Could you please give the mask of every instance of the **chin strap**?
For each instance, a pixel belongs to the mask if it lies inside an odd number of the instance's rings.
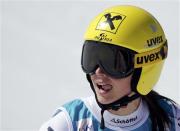
[[[136,94],[133,95],[129,97],[130,96],[125,96],[114,102],[109,104],[102,104],[99,102],[98,101],[95,93],[96,100],[98,104],[101,109],[101,124],[100,128],[103,129],[105,128],[105,124],[103,115],[105,110],[109,110],[110,109],[115,110],[115,111],[119,109],[123,106],[127,106],[128,104],[129,103],[134,100],[138,98],[140,95],[136,93]]]
[[[105,128],[105,124],[103,115],[105,110],[101,109],[101,121],[100,128],[103,129]]]

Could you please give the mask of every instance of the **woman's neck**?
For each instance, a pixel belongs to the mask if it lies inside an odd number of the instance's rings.
[[[129,103],[128,104],[127,106],[122,107],[118,110],[117,111],[113,110],[108,110],[109,112],[115,115],[118,115],[123,116],[128,115],[135,111],[139,106],[141,101],[141,98],[138,98]]]

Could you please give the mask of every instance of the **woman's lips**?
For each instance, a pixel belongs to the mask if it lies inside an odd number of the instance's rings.
[[[98,90],[99,88],[99,93],[102,94],[106,94],[110,91],[112,90],[112,85],[108,84],[97,84]]]

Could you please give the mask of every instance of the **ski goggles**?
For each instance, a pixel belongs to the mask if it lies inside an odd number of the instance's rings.
[[[125,77],[129,75],[133,72],[134,68],[134,64],[133,60],[135,52],[115,45],[103,43],[101,41],[101,43],[93,41],[85,41],[82,52],[81,63],[83,71],[87,74],[94,74],[97,68],[99,67],[107,74],[113,77],[120,78]]]
[[[166,58],[167,56],[167,42],[166,42],[161,46],[160,47],[150,51],[142,53],[137,53],[134,51],[116,45],[93,41],[85,41],[82,52],[81,63],[82,68],[85,73],[90,75],[94,74],[97,68],[100,67],[103,71],[104,72],[109,75],[116,78],[121,78],[129,76],[133,72],[135,68],[139,68],[144,67],[144,66],[153,64],[162,60]]]

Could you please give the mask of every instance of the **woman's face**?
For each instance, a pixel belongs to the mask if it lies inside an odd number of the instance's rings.
[[[126,95],[129,95],[131,92],[131,81],[132,75],[129,76],[124,78],[118,79],[114,78],[110,76],[109,76],[103,72],[100,68],[97,68],[95,72],[95,74],[91,75],[91,79],[93,83],[97,97],[98,101],[103,104],[108,104],[113,102]]]

